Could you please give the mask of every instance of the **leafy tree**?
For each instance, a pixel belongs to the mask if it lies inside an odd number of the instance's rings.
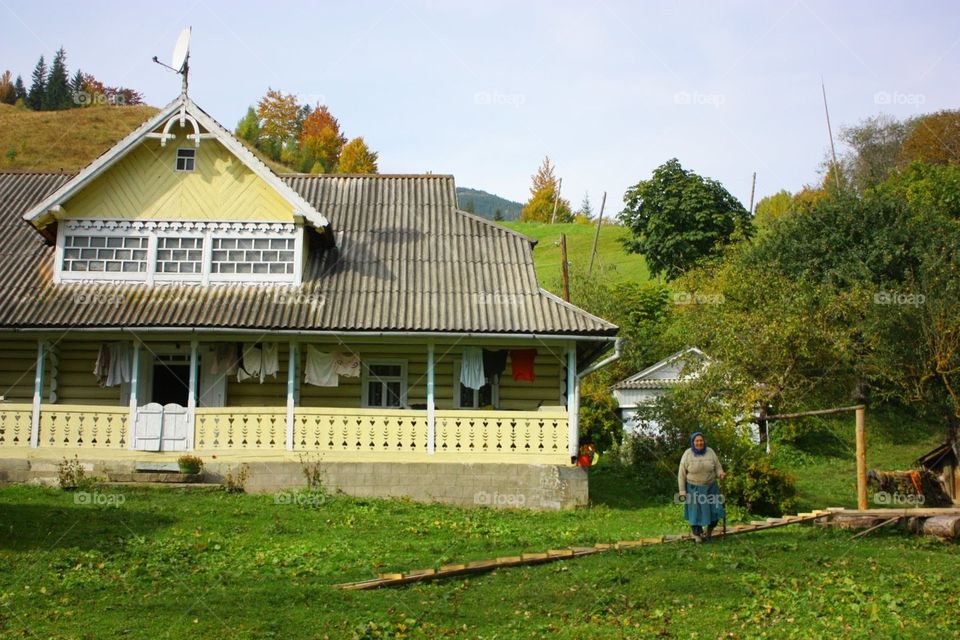
[[[929,213],[960,220],[960,165],[931,164],[915,161],[899,173],[892,176],[884,184],[877,186],[877,191],[889,198],[905,201],[915,211]]]
[[[862,192],[884,181],[897,167],[906,134],[906,126],[901,122],[889,116],[881,115],[863,120],[859,125],[841,129],[840,138],[851,148],[843,160],[843,169],[845,177],[856,191]]]
[[[900,159],[902,166],[917,160],[935,164],[960,164],[960,110],[950,110],[922,116],[912,121],[909,126],[909,131],[903,143]]]
[[[556,212],[555,221],[564,223],[572,221],[573,217],[569,201],[563,198],[558,199],[559,191],[559,184],[555,174],[555,169],[549,158],[545,157],[536,174],[532,176],[531,196],[521,211],[520,217],[521,221],[550,222],[554,217],[554,209],[556,205]]]
[[[16,95],[16,100],[22,100],[26,102],[28,94],[24,84],[21,76],[18,75],[14,84]]]
[[[44,101],[46,90],[47,68],[42,54],[32,74],[32,82],[26,102],[29,108],[33,110],[41,110],[44,105]]]
[[[347,140],[342,134],[337,119],[333,117],[328,108],[323,105],[318,105],[303,122],[302,131],[300,135],[300,145],[303,162],[312,166],[317,163],[322,169],[321,173],[333,173],[337,168],[341,153]]]
[[[378,154],[369,149],[362,137],[357,137],[346,144],[342,149],[337,167],[337,173],[372,174],[376,174],[378,170],[377,164]]]
[[[618,218],[632,231],[633,237],[623,242],[628,252],[642,253],[652,273],[666,275],[668,279],[673,279],[705,259],[719,255],[721,248],[739,236],[749,236],[752,232],[750,216],[742,204],[718,182],[683,169],[678,160],[672,159],[655,170],[651,179],[640,182],[625,193],[625,206]]]
[[[239,138],[246,141],[255,147],[259,144],[261,132],[260,127],[260,121],[255,110],[251,105],[248,109],[244,117],[239,121],[235,130],[235,135]]]
[[[66,57],[65,50],[61,47],[56,53],[47,78],[42,104],[44,110],[59,110],[71,108],[74,104],[70,92],[70,87],[66,65]]]
[[[16,101],[17,98],[16,91],[12,78],[12,73],[8,70],[3,73],[0,77],[0,103],[13,105]]]
[[[257,115],[261,123],[261,137],[264,143],[262,148],[273,160],[280,160],[281,152],[293,141],[296,130],[299,108],[295,95],[291,94],[285,95],[269,87],[267,92],[257,104]]]
[[[787,190],[782,190],[772,195],[764,197],[757,203],[754,218],[754,224],[759,228],[766,228],[768,227],[794,209],[794,198]]]

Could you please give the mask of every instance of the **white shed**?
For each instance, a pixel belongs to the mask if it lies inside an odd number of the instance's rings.
[[[637,411],[639,407],[651,404],[668,390],[680,383],[697,377],[704,366],[710,362],[710,358],[700,350],[694,347],[690,347],[673,354],[611,387],[618,404],[618,411],[625,430],[629,433],[636,433],[639,426],[637,419]],[[650,423],[644,431],[652,434],[658,431],[658,426]]]

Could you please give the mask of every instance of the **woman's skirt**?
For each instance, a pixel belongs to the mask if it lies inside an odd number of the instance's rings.
[[[687,483],[687,494],[684,506],[684,517],[691,526],[708,526],[715,525],[725,514],[722,496],[719,489],[718,483],[715,481],[709,485],[698,485]]]

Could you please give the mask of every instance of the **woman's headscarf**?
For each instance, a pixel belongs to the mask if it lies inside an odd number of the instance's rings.
[[[706,441],[705,437],[702,432],[699,431],[692,434],[690,438],[690,448],[695,456],[701,456],[705,454],[707,449]],[[697,436],[700,436],[704,438],[704,445],[702,449],[698,449],[694,446],[694,442]]]

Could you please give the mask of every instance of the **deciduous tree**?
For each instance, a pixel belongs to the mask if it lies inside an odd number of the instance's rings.
[[[264,150],[275,160],[279,160],[283,149],[293,141],[296,130],[299,107],[295,94],[285,94],[268,87],[267,93],[262,97],[257,106],[257,114],[261,123],[261,135],[265,145]]]
[[[337,173],[376,174],[378,170],[377,164],[378,154],[369,149],[362,137],[357,137],[346,144],[341,151],[340,157],[337,168]]]
[[[520,217],[522,221],[549,222],[554,218],[554,209],[556,209],[555,221],[564,223],[572,221],[573,215],[569,201],[561,197],[558,200],[559,190],[559,182],[555,174],[555,169],[549,158],[545,157],[537,172],[532,177],[531,196],[521,211]]]
[[[331,173],[335,171],[342,151],[347,140],[341,133],[339,123],[332,115],[327,107],[323,105],[318,105],[303,122],[300,138],[301,155],[304,163],[308,163],[312,166],[318,165],[321,173]]]

